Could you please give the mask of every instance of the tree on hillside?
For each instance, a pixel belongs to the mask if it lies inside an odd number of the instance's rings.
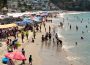
[[[3,6],[6,7],[7,7],[7,0],[3,0]]]
[[[3,7],[7,7],[7,0],[0,0],[0,11]]]
[[[63,2],[72,2],[74,0],[50,0],[54,3]]]

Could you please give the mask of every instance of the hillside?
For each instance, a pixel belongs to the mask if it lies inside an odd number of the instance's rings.
[[[0,0],[0,11],[3,7],[7,7],[7,0]]]
[[[88,11],[89,10],[90,12],[90,0],[75,0],[77,1],[73,0],[49,0],[61,9],[68,10],[73,10],[86,11],[87,10]]]

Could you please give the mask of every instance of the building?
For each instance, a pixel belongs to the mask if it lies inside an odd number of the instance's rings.
[[[33,0],[31,1],[32,3],[32,8],[35,9],[45,10],[49,10],[49,0]]]
[[[10,11],[15,10],[13,11],[17,10],[18,6],[18,4],[17,0],[7,0],[8,11],[9,10]]]
[[[49,0],[7,0],[8,9],[11,10],[9,9],[18,10],[19,9],[20,10],[24,9],[23,10],[25,9],[26,10],[30,8],[31,7],[34,11],[34,9],[37,10],[49,10],[50,9],[49,6]]]
[[[14,10],[15,11],[16,9],[16,11],[21,9],[25,9],[27,5],[28,6],[31,5],[31,0],[7,0],[7,3],[9,11]]]

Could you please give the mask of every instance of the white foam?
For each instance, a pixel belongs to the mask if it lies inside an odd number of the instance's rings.
[[[58,34],[58,37],[60,38],[64,37],[62,35]]]
[[[64,46],[62,48],[67,50],[75,47],[73,46],[62,45]]]
[[[67,14],[77,14],[86,13],[88,12],[65,12],[61,13],[58,15],[62,18],[64,18],[64,15]]]
[[[80,58],[79,57],[67,56],[66,59],[68,59],[70,61],[75,60],[79,60]]]
[[[88,32],[90,32],[89,30]]]
[[[65,13],[61,13],[59,14],[61,18],[64,18]]]
[[[77,14],[86,13],[88,12],[67,12],[64,14]]]

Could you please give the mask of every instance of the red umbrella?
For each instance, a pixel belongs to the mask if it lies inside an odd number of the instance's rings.
[[[19,60],[26,60],[25,56],[20,52],[15,51],[17,52],[12,52],[13,55],[14,53],[14,58],[12,59]]]
[[[8,59],[13,59],[14,55],[10,52],[6,54],[5,53],[5,57],[10,58]]]
[[[20,52],[16,51],[14,52],[13,52],[5,54],[5,57],[12,59],[19,60],[26,60],[25,56]]]

